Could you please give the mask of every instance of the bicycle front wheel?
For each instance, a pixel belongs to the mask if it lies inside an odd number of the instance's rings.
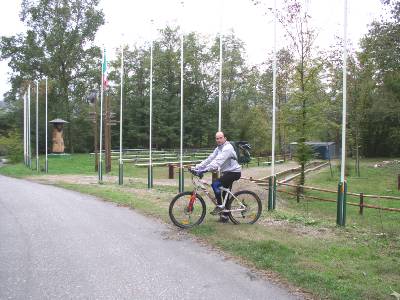
[[[206,212],[206,207],[205,202],[202,197],[196,194],[194,196],[192,192],[183,192],[175,196],[171,202],[169,208],[169,216],[172,222],[177,226],[181,228],[190,228],[194,226],[198,225],[204,220]]]
[[[227,209],[231,211],[228,214],[229,217],[234,224],[252,224],[256,222],[259,218],[261,214],[262,210],[262,205],[261,201],[257,195],[251,191],[244,190],[235,193],[233,197],[231,196],[227,203]]]

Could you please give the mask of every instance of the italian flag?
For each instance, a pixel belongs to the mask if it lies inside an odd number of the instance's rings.
[[[108,87],[108,81],[107,66],[106,51],[104,47],[103,53],[102,68],[102,72],[103,88],[105,91]]]

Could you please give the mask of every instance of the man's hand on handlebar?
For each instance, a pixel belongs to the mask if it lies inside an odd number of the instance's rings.
[[[204,173],[208,172],[207,171],[206,169],[191,167],[189,170],[192,174],[200,178],[202,178]]]

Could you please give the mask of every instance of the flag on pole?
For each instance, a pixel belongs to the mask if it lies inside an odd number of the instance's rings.
[[[103,88],[105,91],[108,87],[108,77],[107,66],[106,51],[104,47],[103,54],[102,71],[103,76],[102,81],[103,79]]]

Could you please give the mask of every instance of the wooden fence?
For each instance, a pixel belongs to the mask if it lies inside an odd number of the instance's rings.
[[[328,199],[309,195],[305,195],[301,190],[310,190],[333,194],[337,195],[337,191],[326,189],[307,186],[298,185],[282,182],[278,182],[277,185],[280,186],[286,186],[295,188],[295,192],[282,189],[277,189],[277,192],[281,192],[295,196],[299,203],[301,197],[309,198],[314,200],[326,202],[332,202],[336,203],[338,201],[334,199]],[[347,192],[347,195],[358,197],[359,201],[358,203],[352,202],[347,201],[346,204],[352,206],[359,206],[359,213],[363,215],[364,208],[378,209],[387,211],[400,212],[400,208],[392,208],[386,207],[367,204],[363,201],[368,198],[372,199],[389,200],[396,200],[400,201],[400,197],[390,196],[374,195],[361,193],[357,193]]]

